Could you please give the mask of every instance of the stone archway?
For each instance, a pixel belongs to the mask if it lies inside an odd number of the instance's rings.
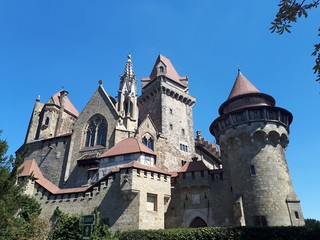
[[[194,218],[192,222],[191,222],[189,227],[192,228],[194,228],[207,227],[207,223],[201,218],[199,217],[195,217],[197,218]]]

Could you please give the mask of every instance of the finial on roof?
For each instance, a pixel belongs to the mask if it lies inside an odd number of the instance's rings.
[[[133,65],[132,63],[131,54],[129,53],[127,57],[127,61],[124,73],[122,76],[131,78],[134,77]]]
[[[100,86],[103,84],[103,80],[99,80],[98,82]]]
[[[238,73],[242,72],[241,71],[239,64],[238,66],[237,64],[238,69]]]
[[[36,99],[36,101],[40,101],[40,95],[38,95]]]

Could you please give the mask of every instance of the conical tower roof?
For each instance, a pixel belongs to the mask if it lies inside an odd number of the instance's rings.
[[[229,99],[242,95],[246,94],[255,93],[260,93],[260,92],[246,77],[242,74],[240,70],[238,70],[238,74],[235,81],[228,98]]]
[[[267,94],[261,92],[242,74],[240,70],[238,70],[238,74],[229,95],[227,100],[220,106],[219,110],[219,114],[222,115],[231,111],[236,110],[242,108],[257,106],[266,105],[271,106],[275,106],[275,101],[273,97]]]

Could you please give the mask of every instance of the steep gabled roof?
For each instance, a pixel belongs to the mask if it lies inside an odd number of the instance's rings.
[[[260,92],[239,70],[238,73],[238,74],[233,86],[229,95],[228,99],[230,99],[241,95],[253,93],[260,93]]]
[[[111,157],[113,156],[124,155],[134,153],[145,153],[156,156],[156,154],[150,149],[142,143],[137,139],[132,137],[130,137],[118,143],[110,149],[101,155],[99,158]]]
[[[78,117],[79,113],[78,111],[72,103],[68,97],[69,96],[65,96],[64,99],[64,106],[65,110],[77,117]],[[60,92],[64,90],[61,90],[53,95],[47,102],[48,103],[52,103],[59,107],[61,107],[60,100]]]
[[[32,175],[32,176],[37,183],[44,188],[53,194],[74,193],[87,191],[88,187],[81,187],[75,188],[61,189],[44,177],[41,172],[35,160],[33,159],[31,160],[27,160],[18,168],[23,170],[22,171],[19,175],[19,177],[24,177]]]
[[[155,79],[157,77],[158,73],[158,67],[159,63],[160,63],[164,64],[166,68],[166,72],[164,74],[166,77],[183,86],[186,87],[186,85],[180,80],[185,80],[188,78],[185,76],[179,76],[179,74],[177,72],[169,59],[161,54],[159,54],[157,59],[151,72],[149,78],[143,78],[144,81],[151,81]]]

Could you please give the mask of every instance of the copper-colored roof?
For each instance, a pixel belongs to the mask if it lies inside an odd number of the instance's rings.
[[[237,77],[230,93],[228,99],[230,99],[241,95],[253,93],[260,93],[260,92],[239,70]]]
[[[69,96],[65,96],[64,101],[64,106],[65,110],[69,112],[75,116],[77,117],[79,114],[78,110],[77,110],[68,97]],[[52,100],[54,104],[60,107],[61,107],[60,100],[59,101],[60,97],[60,92],[62,91],[60,91],[58,92],[51,97]]]
[[[144,170],[148,171],[153,172],[159,173],[167,175],[171,175],[172,174],[156,166],[151,166],[145,165],[137,161],[132,161],[124,165],[115,167],[112,171],[112,172],[116,172],[122,169],[133,168]]]
[[[147,80],[151,81],[155,79],[157,76],[157,67],[160,62],[162,62],[166,67],[166,71],[165,76],[179,84],[183,86],[185,86],[185,84],[180,80],[184,80],[188,78],[185,76],[179,76],[179,74],[177,72],[169,59],[161,54],[160,53],[156,61],[149,77],[150,78],[143,78],[143,80]]]
[[[156,156],[154,152],[142,143],[137,139],[132,137],[130,137],[118,143],[110,149],[101,155],[99,158],[111,157],[113,156],[124,155],[134,153],[145,153]]]
[[[203,163],[203,161],[194,160],[190,162],[188,162],[184,165],[178,170],[178,173],[190,172],[201,171],[205,171],[210,169]]]
[[[27,160],[18,168],[23,170],[22,171],[19,175],[19,177],[24,177],[28,176],[33,175],[33,177],[38,184],[53,194],[57,194],[72,193],[82,192],[86,191],[89,187],[81,187],[75,188],[61,189],[44,177],[41,172],[35,160],[31,160]]]

